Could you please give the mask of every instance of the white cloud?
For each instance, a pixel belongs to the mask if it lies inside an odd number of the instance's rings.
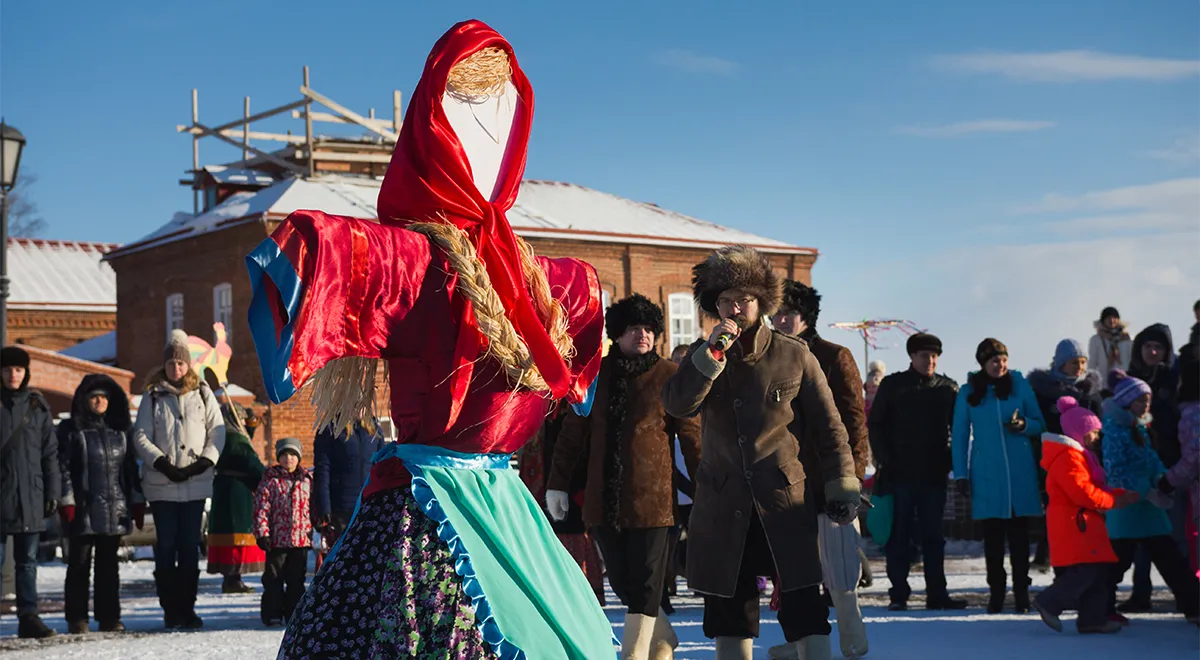
[[[1118,232],[1200,231],[1200,178],[1181,178],[1148,184],[1089,192],[1079,195],[1048,194],[1038,203],[1016,209],[1019,214],[1058,214],[1083,213],[1088,215],[1053,221],[1047,224],[1048,228],[1060,231],[1089,231],[1104,234]]]
[[[1196,132],[1177,138],[1168,148],[1147,152],[1147,156],[1168,162],[1175,165],[1185,166],[1200,163],[1200,132]]]
[[[1168,81],[1200,75],[1200,60],[1186,60],[1112,54],[1086,50],[1036,53],[988,52],[939,56],[933,59],[933,64],[940,69],[969,73],[1000,75],[1013,80],[1036,82],[1065,82],[1113,80]]]
[[[651,59],[658,66],[697,75],[717,75],[726,76],[731,75],[737,71],[739,67],[737,63],[730,60],[714,56],[699,54],[689,50],[677,49],[671,49],[655,53]]]
[[[938,138],[947,137],[955,137],[972,134],[983,133],[1010,133],[1038,131],[1053,127],[1057,123],[1048,121],[1035,121],[1004,119],[984,119],[982,120],[966,121],[937,126],[906,126],[896,129],[897,133],[907,135]]]

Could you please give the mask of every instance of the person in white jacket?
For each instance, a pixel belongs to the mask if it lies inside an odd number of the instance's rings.
[[[1132,354],[1132,342],[1125,323],[1121,319],[1118,310],[1113,307],[1106,307],[1101,314],[1100,320],[1094,323],[1096,334],[1092,336],[1089,342],[1088,357],[1089,368],[1103,375],[1107,374],[1114,369],[1129,370]]]
[[[167,628],[197,629],[204,624],[194,611],[199,576],[199,548],[205,500],[212,496],[213,468],[225,443],[225,427],[219,405],[209,387],[190,367],[186,333],[174,329],[164,350],[164,366],[150,376],[140,404],[133,432],[135,448],[143,464],[143,493],[151,508],[156,532],[155,577],[157,592]]]

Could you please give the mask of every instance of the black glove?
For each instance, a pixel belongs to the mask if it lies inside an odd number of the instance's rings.
[[[257,537],[256,542],[257,546],[265,552],[271,551],[270,537]]]
[[[171,481],[177,483],[183,482],[188,479],[188,475],[182,470],[174,465],[164,456],[159,458],[154,462],[153,467],[165,476]]]
[[[836,524],[842,525],[850,523],[857,517],[857,508],[851,504],[843,501],[831,501],[826,503],[825,512],[830,521]]]
[[[199,475],[213,467],[213,462],[205,457],[199,457],[196,461],[182,470],[189,478]]]
[[[1157,485],[1158,490],[1165,494],[1171,494],[1174,492],[1175,488],[1167,479],[1166,475],[1163,475],[1160,479]]]
[[[52,516],[56,513],[58,509],[58,505],[57,501],[51,500],[45,502],[44,509],[44,517],[48,518]]]
[[[1027,426],[1026,420],[1020,415],[1020,410],[1015,410],[1012,417],[1006,424],[1006,427],[1011,431],[1015,433],[1023,433]]]
[[[958,493],[964,497],[970,497],[971,491],[969,479],[956,479],[955,484]]]

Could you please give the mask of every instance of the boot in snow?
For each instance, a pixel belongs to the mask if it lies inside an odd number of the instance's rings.
[[[991,590],[987,610],[988,614],[999,614],[1003,609],[1006,595],[1006,591],[1003,587],[998,589],[994,587]]]
[[[254,593],[254,588],[244,583],[241,575],[230,575],[224,577],[222,585],[222,594],[239,594]]]
[[[18,633],[18,637],[22,639],[43,639],[55,636],[56,632],[45,625],[37,614],[19,615]]]
[[[89,624],[88,620],[84,619],[82,620],[76,620],[68,621],[68,633],[74,635],[85,634],[89,632]]]
[[[660,609],[658,615],[655,619],[649,655],[650,660],[674,660],[674,651],[679,642],[665,611]]]
[[[203,628],[203,620],[196,615],[194,607],[196,602],[200,572],[197,568],[193,570],[178,570],[177,574],[178,612],[180,628],[191,630]]]
[[[126,629],[124,625],[120,620],[109,622],[102,622],[98,625],[101,632],[114,633],[124,632]]]
[[[796,653],[795,657],[799,660],[832,660],[832,654],[830,637],[827,635],[810,635],[795,643]]]
[[[715,641],[716,649],[715,660],[752,660],[753,648],[753,641],[751,638],[717,637]]]
[[[164,613],[164,627],[169,630],[180,628],[181,623],[178,611],[177,574],[178,570],[174,568],[162,569],[154,572],[156,593]]]
[[[859,658],[866,655],[868,651],[868,644],[865,627],[855,591],[831,591],[837,617],[837,625],[842,655],[847,658]]]
[[[1031,610],[1029,591],[1030,580],[1027,577],[1025,580],[1016,582],[1013,588],[1015,612],[1022,614],[1029,613]]]
[[[624,629],[621,642],[621,660],[648,660],[654,634],[655,618],[647,615],[627,613],[624,620]]]

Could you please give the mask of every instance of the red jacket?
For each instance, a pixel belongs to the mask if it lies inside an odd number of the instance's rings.
[[[1090,471],[1084,448],[1072,438],[1056,434],[1046,433],[1042,435],[1042,467],[1047,471],[1046,486],[1049,502],[1046,512],[1051,564],[1056,567],[1090,563],[1112,563],[1118,561],[1110,543],[1103,512],[1114,507],[1114,495],[1121,493],[1120,489],[1108,489]]]
[[[257,538],[270,537],[272,548],[311,548],[313,530],[310,518],[310,503],[312,476],[306,469],[299,467],[292,474],[277,464],[266,471],[255,493],[254,533]]]

